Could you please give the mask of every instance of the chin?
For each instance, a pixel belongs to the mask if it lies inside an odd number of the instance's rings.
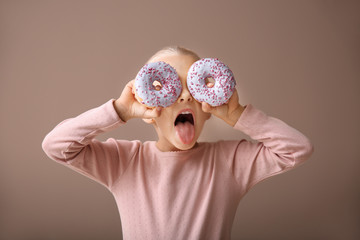
[[[189,150],[193,148],[197,145],[197,143],[194,139],[194,141],[188,144],[182,143],[175,144],[177,145],[175,147],[180,150],[183,151]]]

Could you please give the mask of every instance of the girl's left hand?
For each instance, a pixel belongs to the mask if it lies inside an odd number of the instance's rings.
[[[245,108],[241,105],[239,104],[239,100],[237,91],[235,90],[228,102],[220,106],[214,107],[213,107],[207,103],[203,102],[202,103],[202,110],[205,112],[210,113],[223,120],[230,125],[233,126],[235,125]]]

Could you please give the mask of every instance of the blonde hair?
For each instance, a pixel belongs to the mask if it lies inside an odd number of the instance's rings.
[[[172,55],[179,54],[192,56],[195,59],[193,60],[198,60],[201,58],[195,52],[187,48],[179,46],[169,46],[163,48],[154,54],[147,62],[148,63],[153,61],[157,58],[166,55]]]

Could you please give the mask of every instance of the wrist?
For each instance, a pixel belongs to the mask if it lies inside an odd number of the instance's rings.
[[[245,109],[245,107],[239,104],[234,110],[229,113],[227,119],[225,120],[229,125],[234,126],[235,126],[236,123]]]
[[[127,122],[127,121],[131,119],[130,118],[126,112],[127,112],[127,108],[121,103],[119,99],[118,99],[114,101],[113,100],[113,105],[119,117],[122,121]]]

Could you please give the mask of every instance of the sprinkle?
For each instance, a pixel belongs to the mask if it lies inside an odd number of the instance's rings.
[[[149,107],[155,107],[160,106],[165,107],[169,106],[175,102],[178,98],[182,90],[182,85],[179,77],[177,74],[175,69],[168,64],[164,62],[157,62],[144,65],[140,70],[136,77],[135,82],[135,87],[136,91],[140,98],[144,99]],[[161,90],[156,90],[153,84],[156,81],[160,82],[161,86],[162,86]],[[142,103],[144,104],[144,100]]]
[[[191,66],[188,72],[187,83],[190,92],[194,98],[198,101],[203,102],[203,101],[213,106],[219,106],[225,103],[229,100],[233,93],[235,88],[236,83],[232,72],[225,64],[221,62],[216,58],[205,58],[197,61]],[[212,88],[208,88],[205,83],[205,79],[209,77],[215,79],[215,84]]]

